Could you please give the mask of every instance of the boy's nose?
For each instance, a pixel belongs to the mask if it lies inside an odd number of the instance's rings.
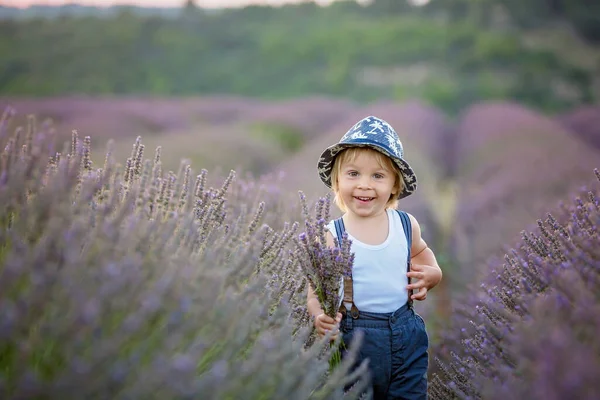
[[[370,179],[368,178],[361,178],[359,182],[358,183],[358,188],[370,188]]]

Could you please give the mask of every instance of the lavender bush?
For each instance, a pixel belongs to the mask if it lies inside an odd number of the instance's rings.
[[[535,227],[535,220],[568,193],[572,193],[588,180],[589,173],[597,166],[598,151],[584,143],[553,120],[530,109],[509,103],[485,103],[474,105],[466,110],[460,119],[457,138],[457,197],[452,249],[461,267],[461,273],[456,282],[471,280],[476,273],[475,266],[483,265],[490,256],[502,256],[506,251],[504,245],[532,223]]]
[[[503,263],[490,262],[489,275],[478,289],[473,289],[471,295],[459,301],[461,305],[451,327],[445,331],[444,343],[433,350],[438,356],[439,373],[434,376],[430,390],[432,399],[488,399],[525,398],[562,399],[597,399],[600,392],[600,383],[597,378],[600,370],[600,340],[597,334],[600,328],[600,252],[598,227],[600,223],[599,189],[585,190],[570,204],[562,204],[558,211],[539,221],[536,232],[523,232],[521,242],[507,254]],[[600,173],[596,169],[596,176],[600,181]]]
[[[54,128],[29,116],[25,128],[8,129],[11,109],[0,119],[0,372],[1,399],[130,398],[255,398],[323,399],[356,398],[366,383],[363,368],[349,374],[354,352],[335,370],[329,371],[330,343],[315,338],[305,305],[306,279],[303,266],[313,265],[306,245],[297,241],[302,226],[321,232],[328,215],[326,199],[314,200],[315,218],[279,184],[284,176],[271,175],[258,179],[230,174],[195,173],[186,161],[174,172],[164,169],[161,147],[150,153],[139,137],[123,165],[116,163],[111,143],[101,167],[93,165],[91,155],[92,138],[73,133],[71,144],[56,149]],[[431,354],[438,359],[430,387],[431,399],[569,398],[592,399],[600,390],[596,377],[600,367],[600,344],[596,333],[600,327],[600,258],[598,232],[600,209],[598,189],[584,189],[572,204],[564,204],[513,248],[502,263],[491,259],[486,279],[461,300],[451,324],[443,331],[436,331]],[[359,378],[359,384],[346,393],[342,388]],[[308,249],[322,249],[322,239]]]
[[[311,330],[306,317],[303,279],[291,240],[298,231],[294,206],[287,206],[287,215],[279,209],[287,201],[266,182],[238,183],[233,172],[216,186],[210,185],[205,169],[196,176],[185,162],[177,173],[162,170],[160,147],[150,158],[139,137],[123,167],[114,161],[110,144],[104,164],[96,169],[90,158],[91,139],[74,133],[72,143],[57,153],[49,144],[45,126],[38,130],[32,116],[26,129],[9,132],[6,113],[0,123],[1,164],[0,169],[0,374],[0,397],[4,399],[40,398],[189,399],[277,398],[296,399],[356,398],[359,390],[344,393],[343,386],[361,376],[364,370],[347,377],[354,353],[331,374],[323,356],[325,341],[306,346]]]
[[[564,114],[559,115],[554,119],[564,126],[571,132],[579,137],[584,141],[592,146],[600,149],[600,134],[599,130],[600,122],[600,108],[596,105],[580,106]]]
[[[246,129],[253,124],[274,124],[289,127],[302,133],[307,139],[311,139],[327,130],[338,120],[356,109],[358,105],[350,101],[317,96],[277,101],[268,101],[231,95],[213,95],[201,97],[186,97],[182,98],[137,96],[77,97],[63,96],[38,98],[16,97],[0,97],[0,108],[10,104],[21,112],[34,113],[39,119],[52,118],[58,131],[69,136],[69,131],[75,127],[85,127],[94,140],[104,144],[107,135],[117,134],[121,137],[135,137],[140,134],[147,140],[153,135],[185,131],[201,126],[214,129],[226,129],[234,126]],[[203,134],[201,130],[196,130],[197,135]],[[215,132],[207,129],[209,133]]]

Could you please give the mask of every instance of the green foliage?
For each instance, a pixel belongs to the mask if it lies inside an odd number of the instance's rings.
[[[318,7],[314,4],[292,5],[279,8],[251,7],[214,13],[187,10],[179,15],[149,15],[124,9],[112,15],[65,16],[53,19],[28,19],[3,22],[0,44],[4,58],[0,71],[0,93],[7,95],[106,94],[131,94],[179,95],[229,93],[274,99],[316,94],[342,96],[366,102],[383,98],[396,98],[401,93],[443,105],[448,112],[488,97],[515,98],[533,107],[553,110],[584,102],[593,102],[598,94],[591,91],[589,83],[596,72],[595,67],[574,69],[577,61],[562,56],[560,52],[543,53],[525,46],[528,31],[513,31],[502,25],[490,27],[498,2],[455,0],[447,2],[434,2],[425,8],[414,8],[403,2],[377,2],[366,9],[351,2],[337,2],[328,7]],[[364,71],[375,68],[407,70],[417,64],[425,64],[436,70],[435,81],[421,90],[410,74],[398,79],[384,77],[381,85],[361,81]],[[498,71],[509,81],[503,88],[475,87],[471,80],[473,75],[486,74],[489,70]],[[573,99],[566,99],[548,83],[557,80],[571,84],[579,95]],[[440,82],[438,69],[450,83]]]
[[[572,26],[579,34],[587,40],[594,43],[600,43],[600,5],[596,2],[584,0],[533,0],[525,2],[517,0],[510,0],[502,2],[504,6],[519,25],[525,27],[540,26],[558,22],[565,22]]]
[[[457,99],[460,94],[461,88],[459,88],[458,83],[449,79],[434,78],[427,81],[423,86],[423,97],[429,101],[431,105],[453,112],[458,112],[460,108],[457,103]]]
[[[297,152],[304,144],[304,136],[301,131],[291,126],[280,123],[269,122],[261,123],[260,122],[252,125],[250,129],[252,134],[256,137],[265,140],[272,141],[279,145],[284,151],[291,153]]]

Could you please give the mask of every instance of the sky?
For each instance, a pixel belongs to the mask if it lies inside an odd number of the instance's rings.
[[[154,7],[166,7],[179,6],[183,4],[186,0],[0,0],[0,5],[15,7],[25,8],[32,4],[49,5],[57,5],[73,3],[88,5],[103,6],[108,6],[116,4],[127,4]],[[305,2],[311,0],[195,0],[196,4],[201,7],[211,8],[224,7],[239,7],[251,4],[274,5],[280,5]],[[317,4],[325,5],[330,3],[334,0],[316,0]]]

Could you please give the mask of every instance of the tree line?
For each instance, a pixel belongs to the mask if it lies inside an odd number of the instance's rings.
[[[366,7],[351,1],[341,1],[324,8],[311,3],[278,7],[252,6],[215,12],[195,7],[193,1],[183,5],[178,13],[151,13],[121,6],[114,14],[61,14],[52,18],[7,19],[0,22],[0,48],[4,57],[0,67],[0,95],[139,94],[179,96],[224,93],[275,99],[314,94],[344,97],[362,101],[386,98],[400,100],[407,97],[420,97],[452,113],[478,100],[511,98],[538,109],[554,111],[595,101],[594,70],[556,50],[529,45],[527,38],[531,32],[565,21],[578,28],[582,40],[595,47],[596,33],[590,31],[582,2],[541,1],[529,3],[462,0],[432,1],[425,7],[414,7],[403,1],[378,0]],[[554,19],[538,18],[546,13]]]

